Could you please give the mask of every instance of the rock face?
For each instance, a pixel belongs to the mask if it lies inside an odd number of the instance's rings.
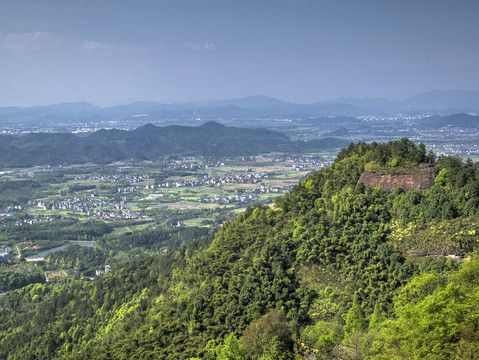
[[[428,190],[434,183],[436,175],[434,167],[428,164],[422,164],[417,167],[405,170],[405,171],[393,174],[385,172],[376,172],[364,171],[358,182],[368,186],[374,187],[379,185],[383,190],[392,193],[397,186],[407,192],[413,189],[420,191]]]

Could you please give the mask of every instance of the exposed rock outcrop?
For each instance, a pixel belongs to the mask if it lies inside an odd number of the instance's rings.
[[[398,186],[406,192],[407,192],[413,189],[420,191],[428,190],[434,183],[436,175],[434,167],[429,164],[421,164],[419,166],[395,173],[364,171],[358,182],[368,186],[374,187],[379,185],[384,191],[393,192]]]

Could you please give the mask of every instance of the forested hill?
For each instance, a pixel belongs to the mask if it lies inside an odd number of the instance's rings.
[[[436,159],[422,147],[404,139],[386,144],[355,144],[341,151],[333,165],[310,176],[284,197],[276,199],[274,207],[256,206],[225,224],[213,239],[193,243],[163,257],[127,263],[91,283],[71,280],[63,284],[53,283],[32,285],[5,294],[0,300],[4,308],[0,309],[0,358],[13,359],[359,359],[478,359],[479,339],[479,254],[473,250],[478,244],[479,172],[473,162],[447,157]],[[438,174],[431,189],[404,193],[399,187],[391,193],[357,182],[365,166],[411,166],[429,162]]]
[[[139,160],[156,160],[169,155],[221,156],[254,155],[260,153],[279,151],[301,153],[341,147],[347,145],[344,140],[329,138],[316,140],[308,142],[298,141],[290,141],[286,135],[278,132],[260,128],[256,129],[229,127],[213,122],[209,122],[202,125],[195,127],[173,125],[164,127],[159,127],[149,124],[131,131],[115,130],[101,130],[85,136],[80,136],[67,133],[37,133],[20,136],[0,136],[0,162],[6,167],[23,167],[48,164],[53,165],[91,162],[96,163],[110,163],[115,161],[132,159]]]

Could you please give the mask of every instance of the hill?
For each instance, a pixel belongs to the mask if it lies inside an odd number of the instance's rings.
[[[33,284],[5,294],[0,300],[4,308],[0,309],[0,358],[73,359],[339,359],[431,359],[476,358],[479,345],[479,254],[475,251],[479,201],[479,173],[473,162],[444,157],[436,160],[424,148],[405,139],[385,144],[352,144],[340,152],[333,165],[311,175],[284,197],[276,199],[274,207],[256,206],[225,224],[213,239],[192,243],[166,256],[130,262],[90,283],[72,279],[64,283]],[[367,164],[404,166],[428,161],[439,173],[430,189],[420,192],[413,190],[405,193],[399,188],[392,193],[357,183]],[[469,260],[454,265],[448,255],[461,256],[470,251]]]
[[[310,142],[290,141],[286,135],[278,132],[260,128],[254,129],[228,127],[215,122],[208,122],[202,125],[195,127],[173,125],[164,127],[159,127],[148,124],[131,131],[117,130],[101,130],[85,136],[63,133],[37,133],[20,136],[0,136],[0,149],[5,150],[0,153],[0,162],[7,167],[24,167],[48,164],[53,165],[91,162],[103,164],[126,159],[148,160],[155,161],[165,156],[178,155],[212,156],[221,157],[227,156],[250,155],[279,151],[296,153],[320,151],[324,149],[337,148],[345,145],[345,141],[331,138],[315,140]]]
[[[455,127],[467,129],[479,129],[479,116],[476,116],[463,113],[446,116],[433,116],[424,118],[416,121],[417,124],[423,127],[438,129],[446,126],[451,127]]]

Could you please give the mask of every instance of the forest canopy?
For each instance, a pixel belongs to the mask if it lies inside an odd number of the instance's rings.
[[[215,236],[187,244],[165,256],[128,262],[92,282],[69,280],[64,283],[31,284],[5,294],[0,300],[0,358],[69,359],[121,359],[144,358],[171,359],[431,359],[476,358],[479,345],[479,255],[475,250],[478,244],[479,175],[476,164],[453,157],[436,158],[422,146],[404,139],[384,144],[352,144],[341,151],[333,164],[309,176],[284,197],[275,199],[274,206],[256,205],[225,224]],[[425,162],[434,166],[438,175],[429,190],[405,192],[398,188],[392,193],[357,183],[367,164],[390,167],[412,167]],[[125,236],[112,246],[125,247],[129,238]],[[151,242],[155,239],[148,235],[143,241]]]

